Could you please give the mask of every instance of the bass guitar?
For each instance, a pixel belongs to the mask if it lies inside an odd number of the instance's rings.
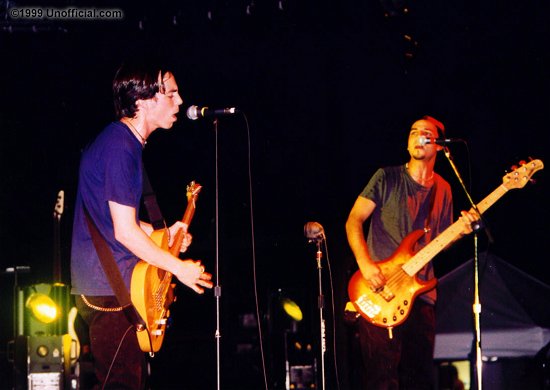
[[[130,289],[132,302],[146,323],[147,327],[145,331],[136,332],[142,352],[156,353],[161,347],[165,335],[168,319],[170,314],[169,307],[175,299],[174,290],[175,286],[172,282],[172,274],[152,265],[140,259],[133,270]],[[168,251],[174,256],[178,257],[184,238],[184,229],[179,229],[175,235],[172,246],[169,246],[169,238],[168,229],[153,230],[151,238],[158,246]],[[196,201],[202,186],[192,181],[187,188],[187,206],[183,217],[181,221],[184,225],[186,231],[189,226],[196,210]]]
[[[360,315],[374,325],[390,329],[403,323],[408,316],[414,300],[419,295],[434,288],[437,282],[435,278],[428,281],[423,281],[417,278],[416,274],[433,258],[448,245],[459,237],[463,229],[462,221],[458,220],[418,252],[414,253],[415,243],[424,235],[424,230],[414,231],[405,237],[393,255],[381,262],[377,263],[386,279],[386,284],[382,289],[372,290],[362,275],[360,271],[355,272],[348,283],[348,292],[351,302]],[[505,194],[510,189],[523,188],[529,181],[532,175],[537,171],[543,169],[543,163],[539,160],[533,160],[515,169],[503,177],[503,183],[477,205],[479,212],[483,213]]]

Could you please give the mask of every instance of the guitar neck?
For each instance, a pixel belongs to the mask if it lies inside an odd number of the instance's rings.
[[[188,227],[193,219],[194,215],[196,209],[195,198],[191,198],[188,204],[183,217],[181,221],[184,224]]]
[[[196,208],[195,197],[192,197],[189,201],[186,208],[184,215],[181,221],[185,226],[185,230],[187,230],[193,218]],[[185,232],[183,228],[178,230],[174,238],[173,245],[169,249],[170,253],[175,256],[179,255],[183,241]]]
[[[53,226],[54,234],[54,238],[53,261],[53,279],[54,283],[62,283],[61,258],[61,252],[60,217],[54,215],[54,228]]]
[[[403,270],[410,276],[414,276],[419,271],[440,252],[452,242],[459,237],[463,229],[463,222],[459,220],[450,225],[446,230],[424,247],[402,266]],[[482,214],[501,198],[508,190],[504,185],[501,185],[480,202],[476,206],[480,214]]]

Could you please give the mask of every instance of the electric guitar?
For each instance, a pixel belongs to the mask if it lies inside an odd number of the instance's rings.
[[[458,220],[418,252],[414,253],[415,243],[424,235],[424,230],[416,230],[405,237],[393,255],[387,259],[377,263],[386,279],[386,284],[382,289],[372,290],[359,270],[354,274],[348,283],[348,292],[351,302],[360,315],[374,325],[390,329],[403,323],[408,316],[414,300],[419,295],[434,288],[437,282],[435,278],[428,281],[423,281],[417,278],[416,274],[433,258],[449,244],[459,237],[463,229],[463,222]],[[527,163],[522,162],[520,167],[514,170],[503,177],[503,183],[477,205],[479,212],[483,213],[505,194],[509,189],[523,188],[534,173],[544,167],[541,160],[533,160]]]
[[[169,316],[169,306],[175,299],[174,291],[175,286],[172,282],[172,273],[156,267],[140,259],[133,271],[131,281],[131,298],[132,302],[147,325],[146,331],[137,332],[138,341],[142,351],[151,353],[156,352],[160,349],[163,341]],[[179,229],[175,236],[171,248],[168,242],[169,238],[168,229],[159,229],[152,232],[151,238],[157,245],[177,257],[180,252],[184,237],[184,229]],[[187,187],[187,198],[188,204],[181,222],[188,228],[194,215],[198,195],[202,187],[193,181]]]

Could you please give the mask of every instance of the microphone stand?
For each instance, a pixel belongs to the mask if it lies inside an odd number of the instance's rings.
[[[460,184],[473,210],[475,210],[480,219],[472,225],[474,236],[474,301],[472,306],[474,319],[475,343],[476,365],[475,363],[476,372],[477,390],[482,390],[482,360],[481,337],[480,317],[481,313],[481,306],[479,294],[479,280],[478,245],[478,231],[483,227],[481,214],[471,197],[453,160],[448,148],[444,147],[444,153]],[[487,233],[491,242],[492,240],[488,231]]]
[[[323,314],[324,306],[324,297],[322,287],[322,271],[321,260],[322,258],[321,243],[324,239],[324,234],[322,234],[316,238],[311,240],[310,242],[315,242],[317,246],[316,259],[318,271],[318,283],[319,287],[318,306],[319,310],[320,332],[321,361],[321,386],[322,390],[325,390],[325,363],[326,341],[326,331],[325,322]]]
[[[217,384],[217,390],[221,390],[221,348],[220,311],[221,287],[219,281],[219,163],[218,140],[218,120],[215,118],[213,122],[215,135],[215,249],[215,279],[214,296],[216,300],[216,329],[215,333],[216,345],[216,362]]]
[[[2,273],[5,274],[13,274],[14,276],[12,309],[13,317],[13,339],[7,342],[7,360],[11,363],[13,370],[13,377],[14,384],[24,383],[24,379],[22,379],[22,368],[26,357],[20,356],[19,337],[24,335],[24,320],[23,315],[24,307],[23,296],[19,293],[20,289],[19,282],[19,275],[23,273],[29,273],[32,269],[28,266],[13,266],[5,269]]]
[[[18,336],[23,335],[24,331],[23,316],[23,308],[24,306],[22,301],[23,299],[19,294],[19,275],[23,273],[29,273],[31,270],[30,266],[14,266],[4,269],[6,270],[1,273],[6,274],[14,274],[13,295],[13,339],[15,340]]]

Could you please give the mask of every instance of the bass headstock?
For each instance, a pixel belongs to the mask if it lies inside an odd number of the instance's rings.
[[[536,159],[528,162],[522,161],[519,162],[519,166],[513,166],[512,171],[506,174],[503,178],[503,184],[508,190],[512,189],[516,189],[523,188],[527,183],[531,181],[531,177],[538,171],[544,168],[543,161]]]

